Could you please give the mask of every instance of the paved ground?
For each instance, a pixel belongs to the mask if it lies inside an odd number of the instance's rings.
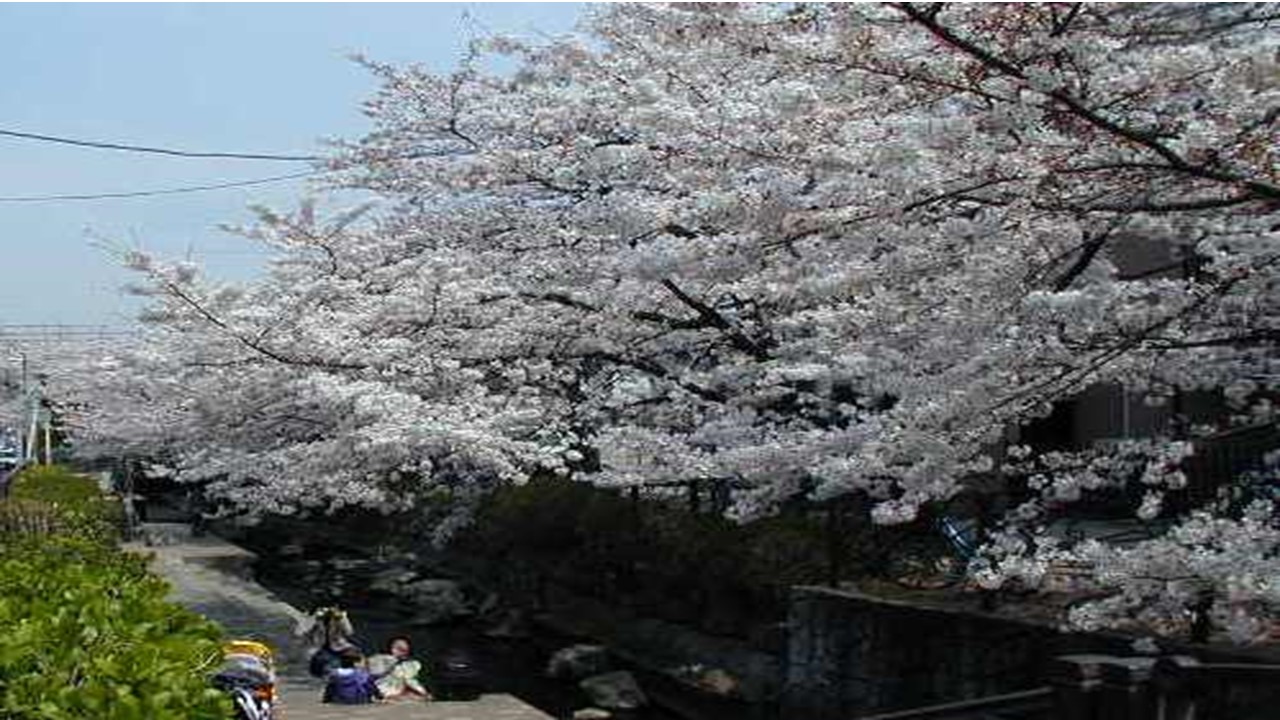
[[[507,694],[490,694],[469,702],[401,702],[362,706],[337,706],[320,704],[321,684],[306,673],[306,649],[296,639],[294,631],[303,613],[272,596],[268,590],[236,573],[253,556],[242,549],[214,538],[191,538],[169,532],[173,543],[150,546],[135,542],[126,548],[154,554],[153,569],[171,583],[173,600],[221,623],[234,638],[257,639],[275,648],[279,667],[281,701],[277,712],[280,720],[338,720],[348,718],[375,718],[379,720],[552,720],[550,716]]]
[[[437,702],[419,703],[415,702],[389,703],[367,706],[346,706],[326,705],[319,702],[319,694],[313,685],[297,686],[288,683],[283,689],[283,697],[279,710],[280,720],[342,720],[346,718],[375,718],[379,720],[550,720],[550,716],[535,709],[512,696],[503,694],[488,694],[469,702]]]

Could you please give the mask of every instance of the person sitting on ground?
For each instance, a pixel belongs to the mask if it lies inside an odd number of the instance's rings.
[[[431,695],[418,677],[422,667],[421,663],[411,657],[411,644],[409,638],[402,636],[396,636],[389,641],[386,654],[380,654],[370,657],[368,663],[370,672],[376,679],[377,690],[384,699],[415,699],[430,700]]]
[[[365,666],[365,658],[356,650],[348,650],[339,656],[339,667],[330,671],[327,676],[322,702],[337,704],[369,704],[381,699],[375,682]]]

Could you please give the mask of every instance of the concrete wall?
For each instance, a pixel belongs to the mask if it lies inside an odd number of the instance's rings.
[[[794,590],[789,621],[790,630],[783,692],[784,717],[803,717],[813,720],[847,720],[860,715],[1027,689],[1044,685],[1048,663],[1056,655],[1077,652],[1108,652],[1126,654],[1126,643],[1116,639],[1060,633],[1053,627],[994,616],[974,611],[923,607],[823,588],[799,587]]]

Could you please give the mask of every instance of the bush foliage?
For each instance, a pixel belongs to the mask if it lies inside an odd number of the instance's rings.
[[[28,470],[14,484],[10,499],[0,503],[0,515],[13,521],[0,526],[0,636],[0,717],[16,720],[210,720],[231,717],[227,698],[208,686],[207,675],[220,660],[220,627],[166,600],[167,584],[148,571],[146,558],[121,551],[117,546],[118,508],[89,480],[57,467]]]
[[[626,496],[569,480],[545,477],[522,486],[499,489],[482,507],[470,532],[460,539],[462,549],[508,577],[518,569],[539,574],[576,592],[627,604],[646,614],[678,622],[689,622],[719,634],[746,635],[752,625],[777,621],[784,615],[786,596],[793,585],[822,582],[829,576],[829,550],[850,557],[853,536],[836,537],[840,548],[831,548],[833,539],[820,516],[799,511],[743,525],[711,513],[690,513],[681,501],[632,500]]]
[[[35,532],[46,534],[55,532],[107,542],[117,542],[124,516],[120,503],[101,493],[95,481],[61,466],[28,466],[12,481],[8,499],[0,510],[0,532]]]

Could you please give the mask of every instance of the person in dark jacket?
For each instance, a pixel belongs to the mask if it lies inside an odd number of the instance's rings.
[[[369,704],[381,699],[374,679],[365,666],[364,657],[357,651],[349,651],[341,654],[338,668],[329,671],[322,700],[326,703],[341,704]]]
[[[354,629],[350,619],[346,612],[337,607],[324,607],[318,609],[300,625],[296,632],[303,636],[304,640],[313,650],[310,657],[309,670],[312,675],[318,678],[326,678],[329,672],[340,667],[340,658],[345,653],[360,653],[360,649],[353,641]]]

